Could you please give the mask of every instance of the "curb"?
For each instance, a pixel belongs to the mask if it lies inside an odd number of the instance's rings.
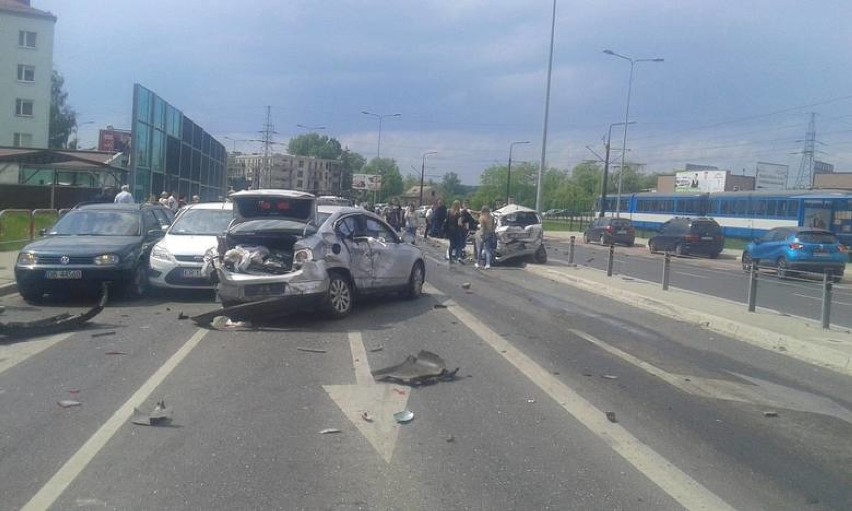
[[[737,321],[652,298],[636,293],[609,286],[602,287],[600,283],[569,275],[555,270],[527,265],[526,270],[554,280],[558,280],[578,288],[658,314],[702,327],[776,353],[783,354],[814,365],[820,366],[845,375],[852,375],[849,354],[825,347],[816,347],[802,340],[780,333],[756,327]]]
[[[17,293],[17,286],[15,282],[4,284],[0,285],[0,296],[4,296]]]

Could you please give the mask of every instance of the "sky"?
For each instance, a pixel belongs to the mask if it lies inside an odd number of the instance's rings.
[[[56,14],[54,67],[64,75],[69,104],[78,112],[79,135],[84,147],[96,145],[98,127],[130,128],[133,83],[142,84],[182,111],[231,150],[262,152],[261,136],[268,108],[277,143],[308,131],[296,125],[326,127],[320,131],[370,159],[377,155],[378,119],[361,113],[401,114],[382,121],[381,156],[395,158],[403,175],[420,173],[424,152],[438,151],[427,159],[425,175],[439,182],[445,172],[456,172],[465,184],[476,185],[484,168],[507,163],[511,142],[531,141],[513,146],[513,162],[541,162],[553,2],[549,0],[117,0],[105,3],[92,0],[32,0],[32,6]],[[753,176],[757,161],[790,165],[791,181],[799,170],[811,113],[815,113],[816,159],[834,164],[837,171],[852,171],[852,1],[749,0],[641,0],[605,2],[557,0],[554,49],[545,159],[547,167],[569,170],[581,162],[604,156],[604,140],[611,124],[625,122],[631,62],[603,53],[606,48],[633,59],[662,58],[663,62],[635,62],[630,98],[627,161],[644,164],[644,172],[673,172],[692,162]],[[624,129],[619,125],[612,129],[612,159],[619,161]]]

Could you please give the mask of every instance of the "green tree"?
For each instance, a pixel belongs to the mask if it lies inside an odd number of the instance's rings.
[[[315,133],[307,133],[290,139],[287,147],[288,153],[293,155],[310,156],[322,159],[327,159],[332,160],[340,158],[343,151],[340,142],[333,138]]]
[[[447,203],[450,203],[454,200],[459,200],[463,199],[464,191],[462,187],[460,179],[456,172],[446,172],[443,176],[441,184],[441,192]]]
[[[340,156],[342,172],[341,181],[342,179],[341,188],[346,193],[351,193],[352,181],[352,177],[355,172],[360,170],[366,165],[366,160],[361,154],[345,149]]]
[[[472,206],[476,207],[483,204],[492,205],[498,200],[505,202],[506,196],[507,166],[501,165],[494,165],[484,170],[480,177],[480,186],[471,198]],[[529,207],[534,207],[536,192],[537,165],[526,162],[518,165],[513,165],[511,171],[511,182],[510,193],[515,199],[517,203]]]
[[[64,77],[54,69],[51,76],[51,98],[48,143],[48,148],[61,149],[67,148],[70,146],[76,148],[77,142],[76,137],[72,142],[71,136],[76,133],[77,122],[76,117],[76,113],[67,103],[68,93],[63,90],[64,84]]]
[[[362,172],[368,174],[378,174],[382,176],[381,189],[376,193],[376,202],[387,202],[389,198],[397,197],[403,193],[403,180],[396,161],[390,158],[373,158],[368,165],[363,167]]]

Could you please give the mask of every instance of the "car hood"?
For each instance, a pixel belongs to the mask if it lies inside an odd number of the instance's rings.
[[[70,236],[49,236],[35,241],[24,247],[23,252],[34,252],[47,254],[72,255],[95,255],[105,253],[123,253],[141,244],[141,236],[100,236],[72,235]]]
[[[174,255],[203,256],[208,249],[217,246],[217,237],[214,235],[173,235],[167,234],[158,244]]]

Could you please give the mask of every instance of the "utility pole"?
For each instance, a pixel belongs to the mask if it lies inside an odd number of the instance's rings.
[[[272,142],[272,135],[276,134],[274,127],[270,122],[271,112],[271,106],[267,106],[266,122],[262,131],[264,148],[264,161],[262,171],[266,178],[267,187],[271,187],[271,172],[272,172],[269,153]],[[261,176],[257,176],[256,188],[261,188]]]
[[[806,135],[804,142],[804,147],[802,153],[802,159],[794,188],[801,189],[811,188],[813,184],[814,157],[816,141],[815,136],[815,113],[812,112]]]

